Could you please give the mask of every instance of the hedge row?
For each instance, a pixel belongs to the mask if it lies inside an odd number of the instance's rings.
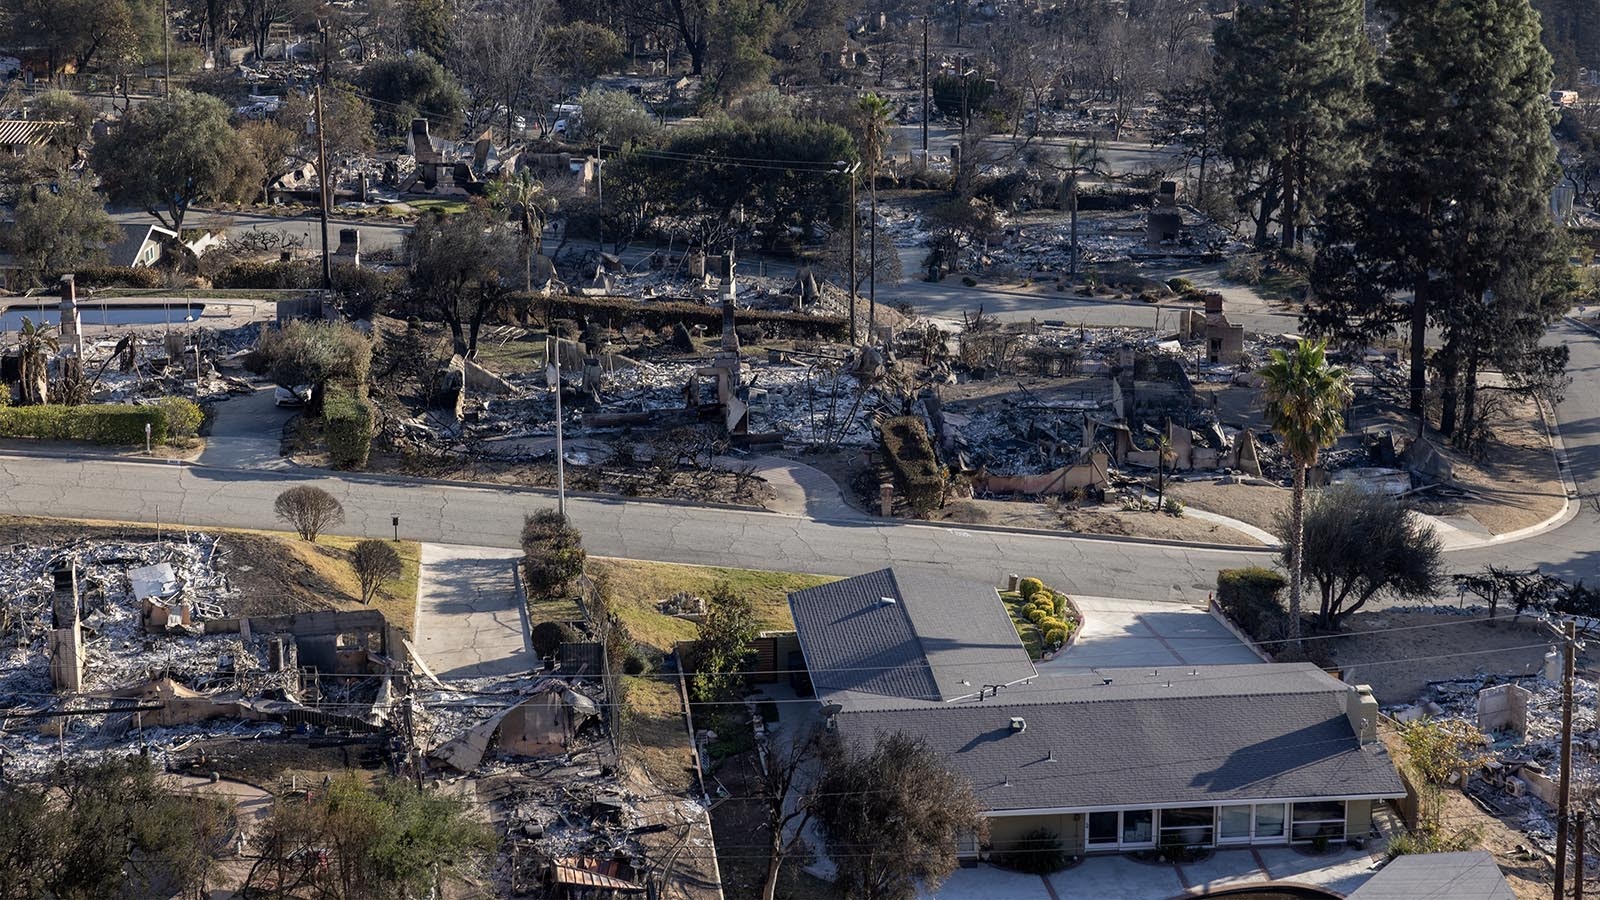
[[[370,401],[365,397],[342,386],[330,385],[324,394],[322,411],[325,439],[333,467],[344,469],[359,469],[365,467],[369,459],[373,429],[373,411]]]
[[[109,445],[143,445],[146,439],[145,426],[149,424],[152,443],[162,444],[168,436],[167,414],[161,406],[138,406],[119,404],[78,406],[44,405],[0,408],[0,437],[57,440],[77,440]]]
[[[899,481],[909,504],[920,514],[939,507],[942,503],[946,484],[944,471],[938,464],[931,442],[921,419],[915,416],[887,418],[881,426],[881,438],[886,460]]]
[[[521,294],[511,298],[516,305],[523,305],[543,320],[590,318],[618,326],[628,322],[635,322],[654,329],[668,328],[679,323],[689,326],[703,324],[714,333],[720,331],[722,320],[720,307],[685,301],[638,301],[621,297],[544,296]],[[741,309],[736,313],[739,325],[761,325],[773,330],[782,330],[796,336],[835,340],[848,338],[849,324],[845,317],[811,315],[801,312]]]
[[[1284,576],[1273,570],[1257,566],[1247,568],[1222,570],[1218,573],[1216,598],[1219,608],[1248,635],[1257,642],[1283,640],[1289,633],[1289,616],[1279,596],[1287,584]]]
[[[120,287],[146,289],[153,289],[162,286],[160,274],[154,269],[142,267],[138,268],[115,266],[85,266],[77,269],[74,273],[75,282],[79,289],[107,287]]]

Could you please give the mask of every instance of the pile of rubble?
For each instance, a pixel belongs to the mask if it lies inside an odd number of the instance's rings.
[[[1431,683],[1429,691],[1414,705],[1387,710],[1404,723],[1426,718],[1463,720],[1484,733],[1489,740],[1481,766],[1469,774],[1465,788],[1488,812],[1513,823],[1546,853],[1555,851],[1555,814],[1561,765],[1562,697],[1559,654],[1551,650],[1541,674],[1511,679],[1480,672],[1474,677]],[[1600,783],[1600,684],[1579,676],[1573,683],[1573,773],[1575,785]]]

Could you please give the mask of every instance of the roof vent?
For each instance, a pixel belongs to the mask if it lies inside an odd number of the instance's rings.
[[[892,597],[884,596],[880,598],[880,603],[886,605],[892,605],[897,603],[897,600]]]
[[[1010,720],[1010,730],[1015,733],[1023,732],[1026,728],[1026,720],[1022,717],[1012,717]]]

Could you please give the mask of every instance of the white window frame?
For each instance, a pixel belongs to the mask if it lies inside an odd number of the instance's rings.
[[[1215,818],[1215,840],[1218,845],[1240,845],[1252,843],[1255,837],[1254,828],[1254,804],[1228,804],[1217,807]],[[1237,810],[1242,808],[1247,814],[1247,826],[1244,835],[1231,837],[1223,835],[1223,825],[1224,813],[1229,810]]]
[[[1157,846],[1159,811],[1152,808],[1136,808],[1113,811],[1116,818],[1115,838],[1106,842],[1093,840],[1089,822],[1091,816],[1099,814],[1113,814],[1111,810],[1102,810],[1083,814],[1083,823],[1084,845],[1087,851],[1100,851],[1149,849]],[[1150,813],[1151,840],[1140,842],[1124,841],[1125,814],[1131,812]]]
[[[1286,830],[1290,844],[1307,844],[1314,843],[1316,837],[1306,838],[1295,838],[1296,827],[1313,825],[1318,826],[1330,824],[1336,822],[1341,826],[1338,836],[1329,836],[1329,841],[1343,841],[1348,837],[1349,801],[1339,801],[1343,806],[1343,816],[1339,819],[1322,819],[1299,821],[1295,820],[1293,807],[1301,804],[1291,804],[1290,814],[1286,822]],[[1335,801],[1312,801],[1306,804],[1328,802]]]
[[[1263,844],[1288,844],[1291,827],[1292,812],[1291,808],[1292,804],[1281,803],[1260,803],[1252,804],[1252,842]],[[1264,806],[1278,807],[1282,815],[1279,833],[1271,835],[1260,835],[1258,809]]]
[[[1204,809],[1210,809],[1211,819],[1209,827],[1211,837],[1207,841],[1195,843],[1183,842],[1183,846],[1203,846],[1208,847],[1215,846],[1217,842],[1217,832],[1218,808],[1214,806],[1193,806],[1191,807],[1176,807],[1160,810],[1160,817],[1157,822],[1156,834],[1158,846],[1162,843],[1162,839],[1167,832],[1174,831],[1208,827],[1201,825],[1188,825],[1168,826],[1165,822],[1166,814],[1170,812]]]

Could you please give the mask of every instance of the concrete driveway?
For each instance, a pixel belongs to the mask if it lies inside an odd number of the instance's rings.
[[[279,453],[284,426],[296,411],[275,406],[275,386],[268,385],[257,389],[253,394],[236,396],[217,404],[205,447],[199,459],[202,464],[219,467],[249,469],[286,467],[287,463]]]
[[[524,597],[514,571],[521,554],[514,550],[424,543],[421,548],[415,645],[421,659],[442,680],[503,676],[526,672],[537,666]]]
[[[1139,666],[1223,665],[1262,662],[1260,658],[1204,609],[1187,604],[1072,595],[1084,617],[1084,625],[1075,643],[1054,659],[1035,664],[1041,673],[1072,672],[1104,667]]]

